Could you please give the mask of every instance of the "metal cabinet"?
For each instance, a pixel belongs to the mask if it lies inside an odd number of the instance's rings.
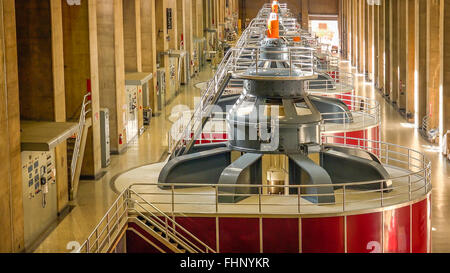
[[[107,168],[110,164],[110,140],[109,119],[109,110],[105,108],[104,108],[100,110],[100,123],[101,131],[100,129],[101,135],[100,134],[101,139],[101,152],[102,168]]]
[[[164,68],[159,68],[157,71],[157,110],[161,112],[166,103],[166,95],[165,97],[166,91],[166,82],[165,77],[166,77]]]

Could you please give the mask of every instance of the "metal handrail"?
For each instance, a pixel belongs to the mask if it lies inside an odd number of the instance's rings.
[[[215,206],[217,213],[220,207],[229,205],[219,203],[218,199],[223,196],[232,197],[253,197],[258,200],[255,204],[250,202],[232,204],[238,206],[256,206],[261,207],[270,205],[284,207],[292,207],[292,204],[278,203],[274,204],[260,201],[265,197],[274,195],[264,194],[265,190],[269,188],[278,188],[290,193],[289,189],[296,189],[300,192],[295,197],[302,206],[317,206],[317,204],[301,204],[300,199],[306,197],[315,197],[333,195],[342,197],[341,203],[320,204],[320,207],[342,205],[342,212],[347,212],[356,209],[349,206],[364,202],[369,205],[374,202],[371,207],[375,208],[396,205],[425,196],[432,190],[431,179],[431,163],[422,153],[403,146],[373,140],[336,136],[324,136],[325,143],[345,142],[355,142],[359,144],[334,144],[334,145],[368,150],[379,157],[382,163],[386,166],[403,170],[406,173],[384,180],[367,181],[348,184],[344,183],[333,184],[332,187],[341,187],[344,191],[330,194],[304,194],[301,190],[308,189],[331,187],[329,185],[227,185],[186,183],[182,184],[164,184],[165,187],[170,187],[172,191],[158,192],[150,192],[149,188],[160,185],[156,183],[135,183],[129,188],[135,188],[141,196],[152,197],[170,197],[170,201],[162,201],[153,200],[153,205],[170,205],[172,213],[176,213],[176,206],[184,205],[209,206]],[[209,192],[196,193],[179,191],[175,192],[175,188],[180,187],[191,187],[212,188]],[[366,186],[380,184],[379,189],[356,192],[351,190],[353,186]],[[189,196],[196,197],[193,202],[183,201],[175,202],[175,196]],[[238,192],[238,189],[250,189],[245,193],[225,193],[219,190],[228,188]],[[201,202],[200,197],[210,197],[216,201]],[[383,186],[387,181],[392,182],[392,187],[388,189]],[[250,213],[260,213],[271,214],[260,210],[256,211],[250,211]],[[385,190],[396,190],[392,195]],[[360,196],[355,200],[351,198],[355,194]],[[293,195],[286,195],[287,198],[293,198]],[[302,212],[300,208],[296,213]],[[362,198],[365,193],[367,197]],[[287,215],[291,213],[284,211]],[[373,194],[380,194],[374,197]]]
[[[219,92],[220,92],[219,88],[227,76],[228,72],[227,68],[232,59],[231,56],[231,51],[228,51],[218,67],[217,71],[212,80],[209,81],[206,91],[203,94],[201,98],[200,103],[196,108],[193,113],[191,119],[187,125],[184,131],[187,133],[193,130],[196,131],[202,124],[202,119],[206,110],[211,105],[213,97]],[[181,138],[172,148],[170,151],[170,155],[176,153],[177,157],[181,152],[181,148],[184,144]]]
[[[327,128],[332,124],[341,121],[339,124],[344,125],[341,130],[355,129],[372,127],[381,124],[381,110],[379,102],[374,99],[353,95],[346,95],[339,99],[349,106],[351,116],[359,118],[349,122],[347,113],[339,112],[333,112],[321,113],[324,123],[321,127],[321,133],[325,134],[329,132]],[[228,133],[226,126],[215,126],[215,122],[226,122],[226,112],[216,112],[210,117],[209,122],[204,127],[199,135],[197,140],[201,143],[204,141],[208,142],[212,141],[216,142],[227,141],[229,140],[225,138],[217,138],[218,135],[223,135]],[[188,111],[183,113],[168,132],[168,139],[169,151],[175,142],[182,138],[184,142],[191,140],[194,132],[187,133],[184,131],[185,125],[183,125],[190,121],[185,117],[190,117],[191,113]],[[334,96],[327,93],[322,93],[318,92],[313,95],[332,97]],[[339,129],[332,129],[333,132],[339,131]],[[204,137],[204,135],[210,135],[210,138]],[[206,129],[213,126],[213,130]],[[213,138],[212,134],[216,134]],[[339,115],[343,116],[335,117]]]
[[[91,94],[92,93],[88,93],[84,96],[80,115],[79,122],[77,126],[78,129],[76,133],[76,140],[72,157],[71,166],[70,165],[71,173],[71,182],[75,181],[75,176],[77,163],[79,158],[80,148],[84,127],[86,123],[86,116],[91,110],[92,109],[87,109],[87,106],[91,104],[91,101],[89,100],[88,99]]]
[[[243,61],[241,57],[246,49],[245,48],[248,44],[250,35],[255,34],[263,34],[265,26],[268,23],[261,17],[257,17],[251,21],[250,26],[246,29],[237,42],[237,47],[228,51],[219,65],[214,76],[209,82],[205,91],[202,95],[200,103],[195,109],[189,122],[183,130],[185,136],[194,131],[194,137],[197,135],[203,125],[204,115],[210,108],[214,97],[221,91],[217,89],[221,85],[230,71],[235,73],[242,72],[254,63],[258,75],[258,61],[265,61],[259,56],[261,51],[259,48],[255,48],[256,52],[255,58],[251,58],[250,62],[247,60]],[[312,75],[314,72],[314,65],[313,50],[310,48],[290,47],[288,51],[290,64],[289,71],[290,76],[294,70],[300,68],[305,73],[304,71]],[[169,153],[173,156],[179,156],[183,151],[182,147],[185,145],[185,139],[181,137],[168,146],[170,146]],[[283,18],[283,20],[289,27],[294,26],[290,31],[297,31],[299,34],[304,33],[299,26],[295,18]],[[283,11],[288,14],[290,14],[286,6]],[[298,52],[307,52],[306,57]],[[263,15],[260,11],[259,15]]]
[[[81,246],[78,252],[87,253],[95,252],[99,253],[108,251],[111,246],[116,238],[111,238],[123,229],[128,221],[120,222],[118,220],[123,218],[128,220],[128,188],[127,190],[122,191],[102,218],[85,241]],[[108,247],[99,249],[99,246],[103,245],[105,240],[100,241],[103,234],[104,234],[105,230],[107,231],[106,237],[104,237],[108,239]],[[116,217],[117,217],[118,221],[112,222],[110,219]],[[122,214],[119,215],[119,206],[123,209]],[[114,213],[112,218],[109,214]],[[95,248],[91,247],[94,245],[97,247]],[[111,227],[111,223],[113,224]]]
[[[284,208],[283,214],[294,214],[285,209],[295,207],[295,214],[305,214],[305,208],[319,206],[312,203],[301,203],[301,198],[327,196],[332,194],[306,194],[301,190],[314,188],[329,187],[331,185],[232,185],[202,184],[186,183],[181,186],[209,188],[213,189],[212,193],[204,193],[174,192],[181,184],[165,184],[166,187],[171,187],[169,192],[150,192],[148,187],[161,186],[156,183],[136,183],[131,185],[121,193],[107,212],[82,245],[79,252],[104,252],[108,251],[117,238],[118,234],[126,225],[130,217],[129,212],[134,211],[148,218],[149,214],[155,218],[161,230],[166,230],[166,236],[170,237],[176,241],[194,249],[199,249],[198,243],[204,247],[206,252],[215,252],[211,248],[179,224],[164,212],[161,206],[170,205],[170,212],[175,215],[177,205],[213,206],[218,214],[222,206],[257,206],[257,211],[250,211],[251,214],[279,214],[279,212],[268,212],[263,210],[264,206],[279,207]],[[365,139],[336,136],[326,136],[326,143],[330,140],[343,142],[358,141],[358,145],[338,144],[338,146],[355,147],[371,151],[378,156],[384,164],[393,168],[398,167],[409,173],[389,178],[392,183],[392,187],[396,192],[390,196],[383,184],[388,180],[367,181],[348,184],[344,183],[333,184],[332,187],[342,187],[342,192],[335,192],[331,195],[342,198],[342,202],[319,204],[323,208],[331,205],[331,210],[317,213],[334,213],[354,211],[350,206],[364,202],[371,205],[369,209],[396,205],[421,198],[429,194],[432,189],[431,178],[431,163],[422,153],[403,146]],[[289,189],[296,189],[298,193],[293,195],[286,195],[285,197],[299,199],[294,203],[276,203],[264,201],[265,197],[275,196],[263,192],[270,188],[280,188],[289,193]],[[219,204],[219,198],[224,196],[245,197],[254,197],[258,203]],[[259,193],[224,193],[219,189],[230,188],[238,189],[249,188]],[[351,187],[373,185],[380,184],[380,189],[363,191],[353,191]],[[194,202],[176,202],[176,196],[190,196],[197,197]],[[215,202],[203,202],[199,200],[199,196],[211,196]],[[162,202],[155,199],[159,196],[169,196],[171,202]],[[176,230],[181,230],[196,242],[192,242],[182,235]],[[144,213],[128,206],[132,203],[138,205]],[[352,200],[351,195],[360,195],[356,200]],[[144,207],[149,206],[156,214]],[[363,194],[368,194],[367,198],[361,198]],[[152,202],[147,198],[154,196]],[[239,213],[245,213],[241,208]],[[356,209],[367,209],[359,207]],[[332,208],[339,208],[337,211]],[[195,212],[199,212],[197,208]]]
[[[439,130],[436,128],[430,128],[429,123],[430,125],[430,120],[431,116],[430,115],[426,115],[422,120],[422,124],[421,129],[425,137],[430,141],[434,141],[439,135]]]
[[[149,221],[161,230],[165,232],[166,240],[172,239],[184,247],[191,252],[212,253],[217,252],[214,250],[178,223],[151,203],[146,200],[130,188],[127,188],[120,194],[94,229],[80,247],[78,252],[87,253],[101,253],[109,251],[111,247],[125,226],[132,217],[130,213],[134,211],[145,219]],[[141,203],[144,203],[152,209],[156,211],[157,215],[144,207]],[[129,204],[136,204],[143,212],[137,210]],[[191,240],[186,238],[187,235]],[[182,231],[185,235],[181,234]]]
[[[351,73],[343,72],[338,69],[336,70],[329,70],[325,73],[330,76],[330,78],[324,79],[317,79],[307,80],[305,83],[305,90],[311,94],[318,93],[341,93],[350,92],[354,90],[354,82],[355,76]]]
[[[219,66],[214,76],[209,82],[205,91],[202,95],[199,105],[197,106],[192,114],[190,121],[186,125],[184,131],[186,135],[193,131],[196,132],[201,130],[202,122],[206,112],[212,106],[213,98],[223,90],[219,90],[229,73],[238,73],[243,72],[250,67],[254,66],[256,69],[256,74],[259,75],[262,69],[258,70],[258,65],[259,61],[278,61],[260,57],[262,50],[256,47],[253,52],[256,57],[246,60],[245,64],[239,61],[244,51],[242,48],[233,48],[228,51]],[[286,51],[280,51],[280,53],[288,54],[291,66],[285,69],[291,75],[300,68],[303,74],[313,75],[314,63],[313,52],[311,49],[302,47],[291,47]],[[183,139],[179,139],[171,148],[168,153],[178,156],[181,154],[183,145],[185,144]]]
[[[151,207],[151,209],[155,210],[158,214],[157,216],[153,213],[146,209],[142,207],[148,215],[153,215],[152,219],[157,223],[169,223],[173,226],[171,228],[170,225],[166,225],[165,229],[166,231],[166,235],[172,236],[172,239],[176,240],[186,245],[191,248],[198,249],[196,250],[200,252],[211,253],[215,253],[215,251],[210,247],[174,220],[154,205],[146,200],[133,190],[129,188],[130,200],[134,203],[139,203],[131,197],[131,193],[132,194],[137,197],[147,205]],[[175,229],[179,229],[190,237],[197,243],[203,246],[205,249],[204,251],[194,243],[190,241],[184,236],[180,234]],[[164,220],[160,219],[161,216]]]

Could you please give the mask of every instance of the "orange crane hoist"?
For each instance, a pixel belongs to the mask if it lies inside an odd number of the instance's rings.
[[[278,14],[274,13],[271,13],[268,20],[268,33],[267,31],[268,38],[271,38],[276,39],[280,38],[279,33],[279,19]]]
[[[273,1],[272,6],[272,11],[273,13],[277,13],[278,14],[280,10],[279,3],[278,1]]]

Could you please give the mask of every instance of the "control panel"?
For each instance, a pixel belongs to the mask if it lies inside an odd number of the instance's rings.
[[[22,163],[22,175],[23,195],[24,217],[25,247],[29,247],[57,218],[57,201],[56,178],[56,171],[54,150],[49,152],[39,152],[25,151],[21,153]]]
[[[56,184],[56,170],[54,162],[54,155],[50,152],[23,152],[22,157],[22,169],[23,179],[27,181],[25,190],[26,192],[26,198],[31,199],[38,197],[40,193],[44,190],[44,186],[48,183],[54,185]]]

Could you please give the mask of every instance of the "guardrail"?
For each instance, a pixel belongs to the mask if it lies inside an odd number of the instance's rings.
[[[387,180],[366,181],[348,184],[344,183],[334,184],[335,190],[332,194],[310,194],[305,193],[315,189],[318,193],[320,189],[331,185],[259,185],[255,184],[245,185],[187,184],[164,184],[167,190],[157,189],[158,183],[134,184],[131,188],[165,212],[176,213],[227,213],[252,214],[324,214],[343,213],[361,210],[370,210],[403,204],[423,198],[429,194],[432,188],[431,181],[431,164],[422,153],[406,147],[373,140],[333,136],[325,136],[325,143],[348,142],[352,141],[357,144],[332,144],[338,146],[364,149],[378,156],[381,162],[391,173],[391,177]],[[311,198],[315,198],[334,195],[336,202],[316,204],[304,200]],[[220,203],[220,198],[245,198],[245,200],[232,204]],[[378,186],[378,189],[364,190],[356,190],[354,186]],[[268,194],[270,188],[275,189],[283,194]],[[198,190],[185,189],[185,187],[194,187]],[[384,184],[392,184],[387,189]],[[183,189],[177,188],[182,185]]]
[[[340,146],[364,149],[373,153],[378,156],[385,167],[399,174],[391,177],[387,180],[368,181],[349,184],[342,183],[332,185],[340,188],[333,192],[337,202],[317,204],[304,201],[308,198],[327,196],[327,194],[305,194],[305,190],[318,189],[329,185],[228,185],[202,184],[184,184],[183,187],[197,187],[198,191],[179,189],[180,184],[164,184],[169,190],[154,190],[161,185],[154,183],[134,184],[122,192],[81,247],[79,252],[86,253],[100,253],[108,251],[129,220],[129,213],[134,212],[140,215],[149,216],[160,219],[160,226],[167,234],[172,233],[168,238],[178,235],[177,231],[180,226],[167,214],[186,213],[227,213],[252,214],[302,214],[323,214],[344,213],[359,210],[369,210],[398,205],[425,197],[432,190],[431,179],[431,164],[422,153],[403,146],[365,139],[335,136],[324,136],[324,142]],[[235,204],[225,204],[218,201],[225,197],[245,197],[245,200]],[[373,190],[353,190],[357,186],[379,185],[379,189]],[[215,251],[200,243],[206,249],[200,248],[206,253]],[[393,184],[388,190],[384,186],[387,181]],[[238,193],[243,188],[251,190],[245,193]],[[192,242],[197,240],[188,240],[194,247],[200,245]],[[352,142],[357,144],[335,144]],[[228,193],[230,189],[234,189],[234,193]],[[276,191],[282,194],[269,194]],[[290,194],[293,190],[297,193]],[[188,239],[178,239],[184,241]]]
[[[435,128],[430,128],[429,124],[430,122],[430,118],[432,118],[428,115],[426,115],[422,120],[422,125],[421,130],[423,135],[428,141],[432,142],[436,141],[436,140],[439,135],[439,130]]]
[[[230,50],[233,61],[231,63],[232,65],[229,69],[229,71],[237,74],[246,72],[250,68],[252,68],[255,76],[267,76],[266,72],[275,73],[285,72],[282,76],[292,76],[301,75],[312,76],[315,70],[314,59],[314,49],[303,47],[296,47],[292,46],[284,50],[271,51],[262,49],[258,47],[252,48],[235,48]],[[274,68],[262,66],[260,64],[269,63],[271,62],[284,62],[289,66],[284,68]],[[284,55],[285,58],[282,60],[274,58],[264,57],[265,55],[269,55],[274,54]]]
[[[352,92],[354,89],[354,81],[355,77],[352,73],[344,72],[337,70],[329,70],[324,73],[329,77],[322,79],[317,79],[307,80],[305,83],[305,90],[311,94],[320,93],[343,93]]]
[[[111,247],[120,233],[128,223],[128,213],[129,209],[128,204],[128,189],[122,192],[114,202],[110,208],[81,246],[78,252],[83,253],[104,253],[110,250]]]
[[[137,215],[149,222],[163,232],[163,237],[169,244],[171,239],[182,246],[191,253],[215,253],[215,251],[178,223],[172,218],[145,199],[130,188],[127,188],[121,193],[92,232],[81,246],[77,252],[82,253],[105,253],[109,251],[120,235],[133,215]]]
[[[329,133],[344,132],[366,129],[380,125],[381,121],[381,113],[380,104],[376,100],[364,97],[353,95],[346,95],[338,98],[349,107],[352,118],[350,123],[349,114],[345,112],[333,112],[321,113],[324,122],[321,127],[321,134]],[[228,133],[226,125],[226,112],[215,112],[210,117],[208,122],[204,127],[196,140],[198,144],[202,144],[216,142],[224,142],[228,141]],[[168,142],[169,150],[173,150],[174,145],[181,140],[185,143],[191,140],[194,132],[188,132],[184,130],[186,125],[189,121],[191,116],[191,111],[181,113],[180,117],[173,125],[171,129],[168,133]],[[330,97],[336,97],[332,94],[316,92],[314,95]]]
[[[70,168],[71,174],[71,182],[72,184],[75,179],[76,170],[78,159],[79,159],[80,149],[83,131],[86,123],[86,117],[89,112],[91,112],[91,108],[87,109],[87,108],[91,103],[92,102],[88,99],[91,95],[91,93],[89,93],[84,96],[81,110],[80,115],[79,122],[77,126],[76,139]]]
[[[205,118],[208,118],[207,112],[211,110],[211,106],[215,104],[215,100],[220,93],[227,87],[224,84],[230,77],[231,72],[237,74],[246,72],[249,68],[254,67],[254,76],[266,76],[265,72],[274,70],[258,66],[262,62],[280,61],[281,60],[262,57],[261,53],[278,53],[286,55],[289,67],[275,69],[276,72],[283,72],[288,76],[310,76],[314,74],[314,63],[313,50],[308,48],[300,47],[290,47],[286,50],[276,51],[267,51],[256,48],[249,49],[237,48],[230,49],[226,54],[219,66],[212,80],[208,82],[207,87],[201,98],[199,105],[195,109],[189,121],[184,129],[186,135],[194,131],[195,136],[199,134]],[[170,155],[179,156],[184,144],[181,140],[171,146],[169,151]],[[242,56],[250,53],[250,58],[243,58]]]

